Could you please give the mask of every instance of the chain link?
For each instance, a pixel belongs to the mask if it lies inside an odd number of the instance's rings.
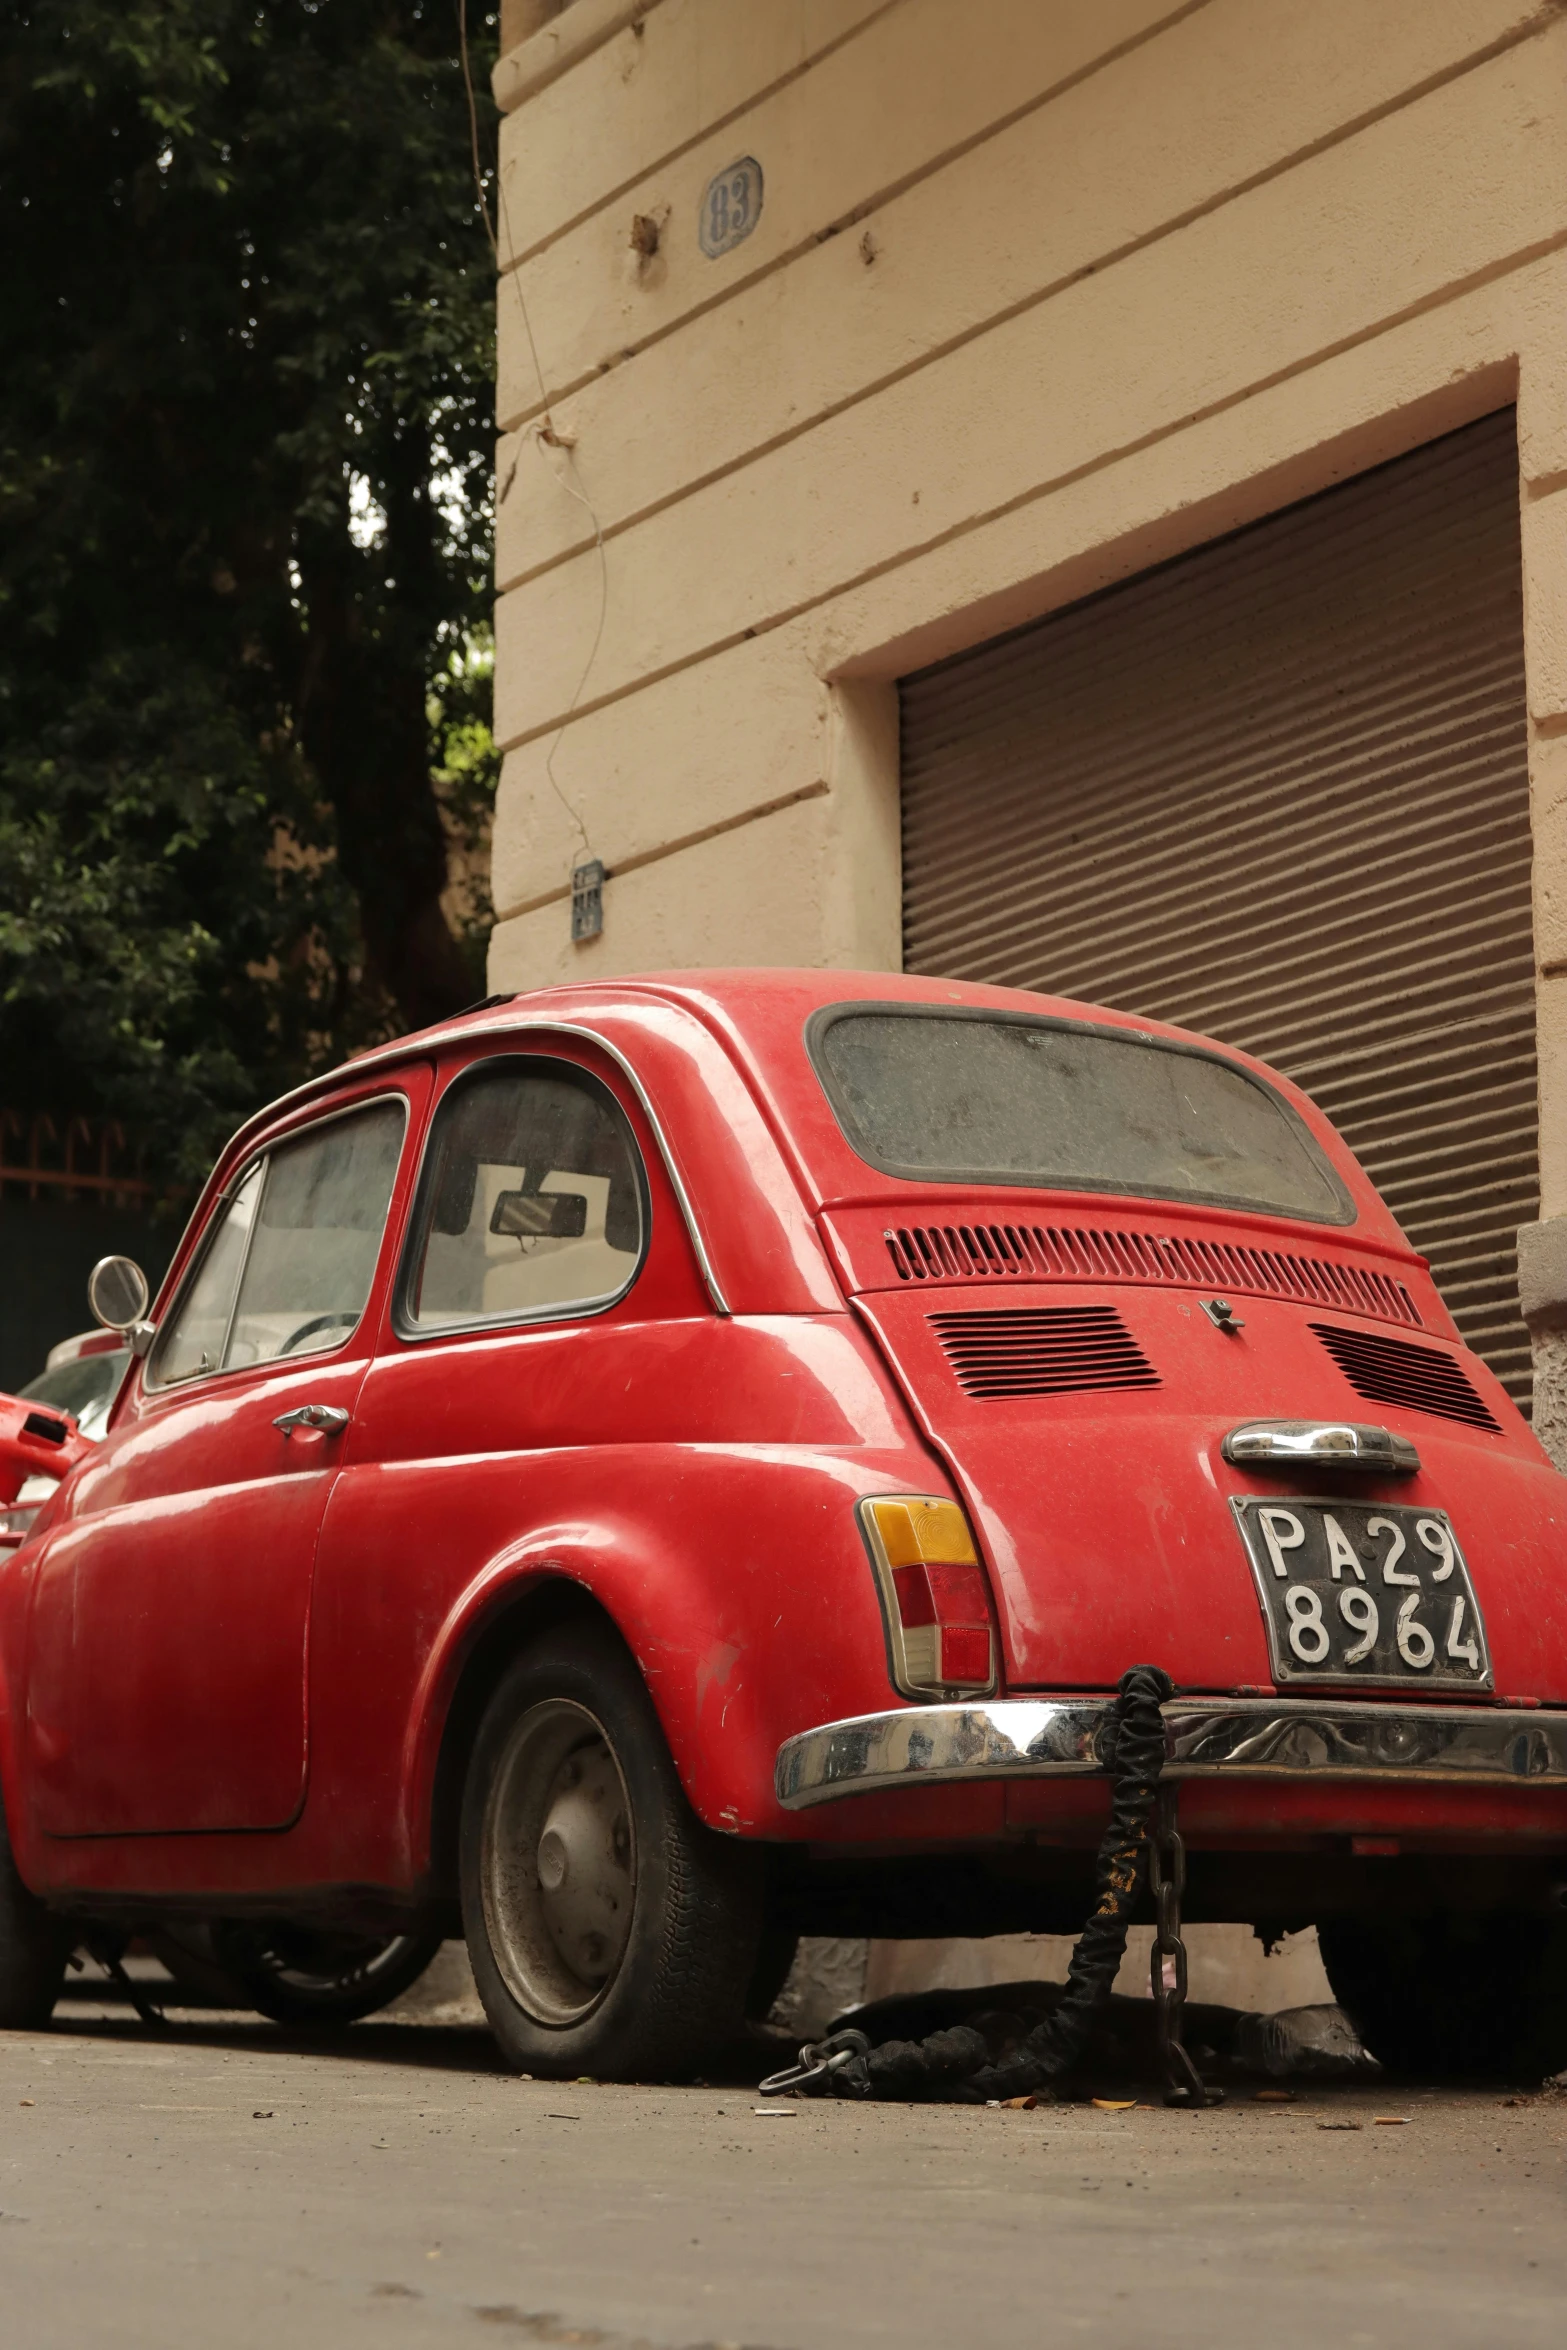
[[[1177,1826],[1178,1789],[1172,1784],[1159,1786],[1148,1843],[1148,1881],[1157,1919],[1151,1959],[1151,1986],[1166,2105],[1203,2108],[1222,2102],[1223,2092],[1205,2085],[1184,2045],[1181,2026],[1188,1985],[1187,1953],[1180,1932],[1181,1902],[1186,1882],[1185,1846]]]

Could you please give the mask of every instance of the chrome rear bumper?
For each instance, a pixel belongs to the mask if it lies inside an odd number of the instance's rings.
[[[1459,1785],[1567,1785],[1567,1710],[1520,1710],[1458,1705],[1397,1705],[1325,1699],[1175,1699],[1164,1705],[1167,1777],[1182,1780],[1212,1776],[1276,1779],[1402,1780]],[[795,1810],[850,1795],[942,1783],[1100,1775],[1099,1740],[1109,1712],[1108,1699],[1012,1699],[911,1707],[821,1725],[784,1741],[775,1762],[775,1789],[782,1806]]]

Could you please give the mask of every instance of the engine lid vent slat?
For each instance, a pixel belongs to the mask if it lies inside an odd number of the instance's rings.
[[[1495,1431],[1501,1426],[1456,1360],[1436,1349],[1367,1332],[1313,1323],[1313,1330],[1357,1394],[1366,1400],[1440,1416],[1474,1427]]]
[[[1408,1289],[1398,1279],[1363,1265],[1241,1244],[1136,1231],[977,1222],[887,1228],[883,1239],[899,1281],[1080,1280],[1148,1283],[1272,1297],[1350,1311],[1419,1328],[1422,1318]]]
[[[1159,1385],[1156,1371],[1113,1307],[1096,1306],[936,1313],[928,1319],[960,1387],[971,1397],[986,1399],[1110,1389],[1141,1389]]]

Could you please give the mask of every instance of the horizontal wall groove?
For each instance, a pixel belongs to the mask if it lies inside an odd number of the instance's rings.
[[[1210,5],[1212,0],[1183,0],[1183,4],[966,138],[926,160],[916,169],[898,176],[824,224],[814,228],[768,262],[724,284],[710,299],[694,305],[664,327],[629,341],[608,363],[584,370],[555,389],[546,401],[519,411],[507,430],[521,429],[545,413],[553,403],[566,398],[755,288],[828,240],[861,225],[910,190],[983,146]],[[1459,63],[1442,78],[1452,78],[1533,34],[1538,28],[1533,24]],[[1046,298],[1059,286],[1038,290],[1005,313],[998,312],[987,324],[997,324]],[[1062,282],[1068,284],[1109,264],[1106,260],[1085,264]],[[640,173],[620,191],[622,199],[648,175]],[[1185,222],[1170,222],[1152,234],[1163,236]],[[886,379],[890,384],[914,369],[898,370]],[[505,266],[500,277],[501,287],[516,270]],[[954,338],[949,347],[957,349],[973,335]],[[903,0],[888,0],[891,6],[901,5]],[[1425,95],[1424,87],[1410,95]],[[1430,87],[1441,86],[1433,77]]]
[[[604,882],[612,881],[797,805],[826,795],[830,787],[825,779],[819,780],[717,820],[706,826],[604,864]],[[505,907],[494,916],[497,925],[572,897],[570,881]]]
[[[501,281],[633,192],[653,175],[673,164],[817,68],[905,4],[907,0],[885,0],[883,5],[789,70],[748,94],[744,99],[650,161],[640,162],[637,170],[525,248],[509,254],[500,270]]]
[[[1433,313],[1548,256],[1567,249],[1567,227],[1478,268],[1294,361],[1248,381],[1214,400],[1151,429],[854,572],[753,623],[715,637],[664,663],[645,670],[598,696],[507,736],[497,747],[504,751],[517,748],[751,639],[784,626],[1064,491],[1235,411],[1267,391],[1304,378],[1348,352],[1361,349],[1410,321]]]
[[[604,523],[607,542],[744,470],[1096,276],[1143,254],[1398,114],[1547,31],[1561,19],[1561,0],[1552,0],[1545,10],[1400,92],[1150,228],[1091,257],[993,312],[749,447],[745,452]],[[523,433],[563,401],[792,264],[828,237],[861,225],[914,186],[1162,35],[1209,4],[1209,0],[1195,0],[1053,86],[1050,91],[850,211],[842,221],[814,232],[751,276],[736,282],[642,339],[632,338],[609,364],[583,370],[539,401],[516,410],[501,428]],[[535,563],[516,565],[498,580],[498,593],[526,584],[575,559],[596,543],[589,533]]]

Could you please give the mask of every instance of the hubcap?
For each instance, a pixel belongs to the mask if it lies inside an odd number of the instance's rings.
[[[619,1970],[630,1934],[635,1884],[635,1855],[629,1798],[608,1734],[590,1712],[570,1701],[557,1698],[532,1707],[518,1721],[503,1753],[487,1803],[481,1850],[481,1891],[490,1946],[509,1992],[539,2022],[563,2026],[579,2020],[603,1997]]]

